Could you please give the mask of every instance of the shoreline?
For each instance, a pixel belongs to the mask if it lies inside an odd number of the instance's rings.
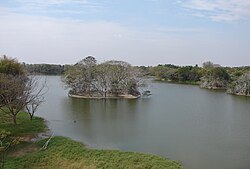
[[[246,97],[250,97],[250,95],[247,95],[239,93],[233,93],[227,92],[227,94],[237,96]]]
[[[235,93],[227,92],[228,89],[224,87],[203,87],[199,86],[199,84],[200,83],[195,83],[179,82],[164,80],[159,79],[161,80],[155,79],[157,80],[153,80],[157,82],[162,82],[171,84],[184,85],[189,85],[198,86],[200,87],[198,88],[207,90],[212,91],[222,91],[226,93],[227,94],[235,96],[250,97],[250,95],[246,95],[241,93]]]
[[[111,96],[104,97],[100,96],[84,96],[78,95],[68,94],[69,97],[73,98],[88,99],[135,99],[140,98],[140,94],[139,96],[127,95]]]

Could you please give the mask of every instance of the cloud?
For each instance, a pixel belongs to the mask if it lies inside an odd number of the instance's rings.
[[[88,55],[94,56],[100,61],[104,61],[114,59],[127,61],[134,65],[155,65],[160,63],[189,64],[193,65],[208,60],[225,65],[239,65],[246,64],[246,59],[249,53],[249,36],[244,35],[245,41],[242,41],[239,35],[225,34],[227,36],[215,34],[208,29],[192,27],[186,28],[153,26],[149,28],[144,28],[120,24],[116,22],[98,21],[94,20],[88,21],[69,18],[55,18],[57,17],[30,15],[22,14],[11,11],[7,8],[0,7],[0,55],[5,54],[12,57],[17,57],[21,62],[32,63],[54,63],[71,64],[76,62]]]
[[[140,65],[142,64],[149,65],[167,62],[171,62],[172,63],[180,61],[179,63],[189,62],[189,59],[177,58],[181,57],[183,52],[187,52],[190,40],[183,40],[176,38],[173,32],[192,32],[198,30],[172,29],[157,29],[157,31],[145,31],[130,27],[128,27],[112,22],[97,21],[91,22],[86,22],[67,19],[63,19],[22,15],[13,13],[9,13],[4,15],[0,16],[0,21],[1,25],[0,30],[0,55],[6,54],[13,57],[17,57],[21,61],[29,63],[74,63],[88,55],[93,55],[100,61],[102,61],[114,59],[127,61],[135,65]]]
[[[193,11],[193,14],[200,17],[205,17],[209,18],[214,21],[226,21],[231,22],[229,21],[249,20],[250,18],[250,1],[248,0],[180,0],[179,3],[184,7]]]

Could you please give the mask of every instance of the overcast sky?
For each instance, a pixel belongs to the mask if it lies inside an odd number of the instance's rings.
[[[197,64],[201,65],[205,61],[211,61],[226,66],[233,66],[250,65],[250,0],[0,0],[0,55],[5,55],[17,58],[20,62],[33,63],[71,64],[76,62],[89,55],[93,56],[100,62],[113,59],[126,61],[134,65],[155,65],[168,63],[182,65],[193,65]]]

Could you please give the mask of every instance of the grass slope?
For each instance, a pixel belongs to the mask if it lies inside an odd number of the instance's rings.
[[[34,117],[32,121],[30,119],[27,113],[23,112],[19,113],[17,116],[17,125],[13,125],[13,122],[11,116],[5,113],[3,113],[0,109],[0,129],[3,129],[7,131],[10,131],[13,136],[31,135],[35,135],[41,132],[44,132],[46,127],[46,125],[44,121],[44,119],[38,117]]]
[[[7,158],[5,168],[10,169],[52,169],[56,168],[69,169],[95,169],[99,168],[104,169],[182,169],[182,166],[178,163],[159,156],[141,153],[131,152],[124,152],[116,150],[98,150],[86,148],[83,144],[64,137],[52,137],[46,150],[40,150],[40,149],[48,139],[44,139],[35,143],[29,142],[23,142],[10,151]],[[11,131],[14,136],[21,136],[33,134],[36,134],[45,130],[44,120],[36,117],[33,121],[30,121],[28,115],[25,113],[21,113],[18,117],[18,125],[13,125],[11,119],[4,114],[0,112],[0,128]]]
[[[176,169],[182,168],[177,162],[171,161],[159,156],[151,155],[140,153],[129,152],[125,152],[114,150],[99,150],[89,149],[85,147],[80,143],[76,142],[64,137],[55,137],[52,138],[48,147],[46,150],[41,150],[21,157],[11,158],[7,164],[7,168],[16,168],[23,169],[21,168],[40,169],[68,168],[70,169],[79,168],[94,169],[98,168],[107,169],[122,169],[126,168],[131,169]],[[45,139],[36,143],[40,147],[45,143]]]

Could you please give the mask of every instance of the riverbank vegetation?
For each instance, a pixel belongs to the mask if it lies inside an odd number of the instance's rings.
[[[43,132],[46,130],[46,126],[43,119],[41,118],[36,117],[31,121],[27,113],[25,112],[20,112],[17,116],[17,124],[13,124],[12,119],[9,115],[4,112],[0,110],[0,167],[1,169],[8,168],[12,168],[4,166],[9,162],[9,156],[11,152],[14,156],[16,147],[22,147],[27,144],[27,142],[36,137],[38,133]],[[24,150],[23,154],[26,151]]]
[[[96,98],[100,97],[101,98],[132,96],[138,97],[140,94],[138,87],[140,86],[141,78],[141,74],[138,68],[132,66],[126,62],[122,61],[117,61],[113,60],[98,64],[95,58],[91,56],[88,56],[74,65],[67,71],[65,73],[63,80],[66,86],[70,88],[69,94],[91,98],[91,97]]]
[[[168,169],[182,169],[182,167],[179,163],[159,156],[133,152],[124,152],[116,150],[97,150],[88,148],[82,144],[64,137],[54,137],[50,140],[46,149],[41,149],[48,140],[48,138],[37,141],[32,141],[34,137],[36,137],[39,132],[44,132],[46,129],[44,119],[36,117],[31,121],[27,113],[23,112],[17,115],[18,124],[14,125],[10,117],[0,110],[0,126],[1,130],[9,131],[11,139],[18,138],[18,144],[13,146],[7,150],[5,160],[4,168],[15,168],[22,169],[27,168],[32,169],[47,168],[45,169],[61,168],[65,169],[70,168],[87,168],[92,169],[96,168],[109,169],[135,168],[142,169],[147,168]],[[0,156],[4,153],[0,151]]]
[[[245,96],[250,96],[250,73],[245,73],[242,75],[237,79],[231,83],[228,89],[228,92],[233,94]]]
[[[152,67],[142,67],[142,69],[146,75],[150,76],[154,76],[158,80],[176,83],[194,84],[198,85],[202,88],[211,89],[221,89],[225,90],[229,93],[239,95],[249,96],[250,90],[250,66],[238,67],[223,67],[217,64],[210,62],[205,62],[202,67],[198,67],[197,65],[193,66],[179,66],[168,64],[164,65],[160,65]]]

